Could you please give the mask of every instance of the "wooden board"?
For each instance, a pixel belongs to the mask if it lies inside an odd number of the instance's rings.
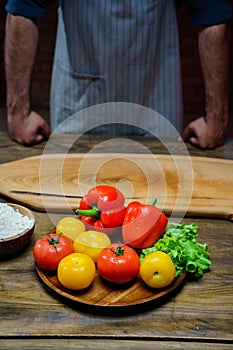
[[[65,300],[78,305],[82,304],[85,306],[103,308],[116,308],[123,307],[125,308],[135,306],[140,306],[147,303],[154,302],[161,302],[162,297],[167,297],[170,293],[176,290],[184,281],[186,276],[186,272],[174,279],[174,280],[170,285],[165,288],[156,290],[146,286],[138,276],[136,280],[129,284],[114,286],[114,285],[103,281],[97,273],[93,282],[90,287],[84,290],[76,291],[68,290],[59,283],[56,272],[50,272],[43,270],[37,266],[36,267],[37,273],[43,283],[59,297]]]
[[[97,184],[104,184],[116,186],[126,195],[126,203],[134,199],[147,203],[154,197],[158,198],[157,205],[168,214],[175,215],[220,217],[233,221],[233,161],[213,158],[146,154],[96,153],[86,154],[55,154],[32,157],[0,165],[0,193],[7,198],[37,210],[55,212],[67,212],[75,210],[78,206],[80,199],[89,189]]]
[[[42,269],[35,263],[35,268],[39,278],[47,287],[61,299],[79,307],[81,305],[85,307],[90,307],[94,310],[99,309],[102,313],[104,309],[111,308],[112,309],[136,307],[133,311],[137,311],[137,307],[144,307],[144,304],[158,303],[159,305],[165,299],[169,297],[171,293],[179,289],[185,281],[186,273],[185,271],[179,276],[176,277],[171,284],[166,287],[159,289],[152,288],[146,285],[142,280],[139,275],[131,282],[123,284],[114,284],[103,280],[100,276],[97,271],[93,282],[88,288],[79,290],[71,290],[64,287],[58,280],[57,275],[57,271],[46,271]],[[55,228],[52,228],[48,234],[55,232]]]

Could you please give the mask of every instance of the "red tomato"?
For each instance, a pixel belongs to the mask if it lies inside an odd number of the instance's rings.
[[[66,256],[74,252],[72,241],[68,237],[54,233],[50,234],[44,235],[37,240],[34,247],[33,252],[34,258],[38,266],[46,270],[56,270],[60,261]]]
[[[140,268],[140,262],[138,254],[131,248],[127,245],[123,244],[114,243],[103,249],[99,255],[97,261],[97,269],[100,276],[104,279],[108,281],[113,283],[120,284],[129,282],[135,278],[139,272]]]

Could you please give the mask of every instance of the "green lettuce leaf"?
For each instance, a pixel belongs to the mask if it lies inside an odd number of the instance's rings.
[[[157,251],[162,251],[168,254],[171,258],[176,268],[176,276],[181,275],[185,270],[189,277],[196,278],[201,278],[208,269],[211,264],[210,255],[207,250],[207,243],[203,244],[199,243],[196,239],[198,235],[197,232],[197,227],[196,223],[188,224],[181,224],[169,223],[164,234],[152,247],[148,248],[142,250],[140,257],[141,263],[145,257],[151,253]]]

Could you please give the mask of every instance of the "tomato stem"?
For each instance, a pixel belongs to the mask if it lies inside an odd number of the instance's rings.
[[[121,246],[117,246],[115,250],[113,248],[112,251],[118,256],[120,256],[124,254],[124,248]]]
[[[154,198],[151,202],[150,204],[153,206],[155,206],[155,205],[157,202],[157,198]]]
[[[54,247],[57,252],[57,244],[60,242],[59,237],[60,237],[62,233],[58,234],[54,237],[53,238],[51,234],[50,233],[49,238],[46,238],[49,244],[54,246]]]

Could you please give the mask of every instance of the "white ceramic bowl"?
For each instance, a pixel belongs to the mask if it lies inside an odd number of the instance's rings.
[[[3,258],[20,253],[23,249],[28,243],[34,231],[35,225],[35,217],[31,210],[23,206],[15,204],[9,203],[5,203],[9,206],[10,206],[16,211],[18,210],[21,215],[29,217],[30,219],[34,221],[34,222],[33,226],[18,233],[16,230],[15,234],[9,236],[2,239],[0,235],[0,259]]]

